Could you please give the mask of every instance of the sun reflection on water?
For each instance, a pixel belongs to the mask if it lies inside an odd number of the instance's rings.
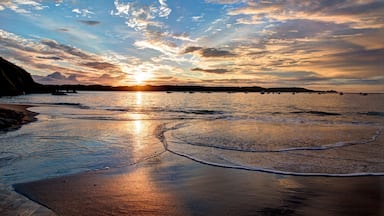
[[[136,136],[135,139],[137,149],[141,149],[143,148],[142,141],[142,124],[141,120],[135,120],[134,123],[134,131]]]
[[[141,106],[142,104],[142,92],[136,92],[136,96],[135,94],[136,98],[136,102],[135,100],[137,106]]]
[[[134,123],[135,130],[135,134],[140,135],[142,131],[142,124],[141,120],[135,120]]]

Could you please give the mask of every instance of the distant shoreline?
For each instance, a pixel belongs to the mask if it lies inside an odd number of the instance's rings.
[[[115,87],[111,86],[95,85],[48,85],[44,86],[52,91],[66,91],[70,90],[83,91],[150,91],[173,92],[256,92],[275,93],[292,92],[299,93],[303,92],[314,93],[338,93],[332,90],[328,91],[317,91],[304,88],[296,87],[287,87],[269,88],[265,88],[257,86],[247,87],[218,87],[196,86],[189,86],[167,85],[163,85],[155,86],[151,85],[137,86],[119,86]]]

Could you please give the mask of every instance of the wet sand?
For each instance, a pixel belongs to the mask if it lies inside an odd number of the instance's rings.
[[[352,177],[317,177],[280,175],[208,166],[166,152],[160,156],[124,169],[112,169],[96,171],[27,183],[13,185],[16,191],[49,208],[60,215],[384,215],[384,176]]]
[[[0,215],[31,215],[52,216],[56,214],[47,209],[31,201],[19,194],[18,194],[11,190],[0,189]],[[0,104],[0,132],[7,132],[19,129],[23,125],[31,122],[36,121],[36,117],[37,113],[27,110],[27,108],[31,107],[30,105],[8,104]],[[1,184],[0,182],[0,188],[3,188]]]
[[[175,155],[169,152],[165,152],[159,156],[125,168],[101,170],[13,185],[15,191],[48,208],[59,215],[384,215],[384,176],[348,177],[324,177],[281,175],[251,171],[224,168],[205,165]],[[6,206],[0,206],[0,211],[6,215],[52,215],[45,208],[36,206],[25,208],[35,212],[21,212],[16,208],[32,204],[22,200],[6,202]],[[17,129],[20,125],[34,120],[36,114],[25,109],[29,106],[19,105],[0,105],[0,109],[14,110],[21,119],[6,129]]]

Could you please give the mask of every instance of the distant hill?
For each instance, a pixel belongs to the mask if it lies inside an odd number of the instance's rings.
[[[316,91],[304,88],[294,87],[269,88],[265,88],[257,86],[243,87],[219,87],[195,86],[191,86],[165,85],[155,86],[151,85],[139,86],[115,86],[117,87],[98,85],[63,85],[59,86],[51,86],[59,89],[63,89],[85,91],[156,91],[179,92],[251,92],[274,93],[286,92],[303,93],[319,92],[321,91]]]
[[[0,57],[0,96],[8,96],[40,92],[44,91],[45,87],[41,84],[35,83],[30,74],[23,69],[8,61]]]

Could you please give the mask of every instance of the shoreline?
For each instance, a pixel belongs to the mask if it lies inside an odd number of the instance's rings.
[[[19,129],[22,125],[27,124],[31,122],[33,122],[37,120],[36,116],[39,114],[28,110],[27,108],[32,107],[32,105],[14,104],[0,104],[0,131],[4,131],[5,132]]]
[[[13,185],[15,191],[60,215],[382,215],[384,211],[382,199],[384,192],[384,176],[344,177],[290,176],[209,166],[176,156],[168,152],[142,163],[126,167],[92,171]]]
[[[384,215],[383,199],[384,195],[384,176],[333,177],[319,176],[305,176],[285,175],[220,167],[204,164],[172,154],[168,151],[160,155],[132,165],[122,167],[88,171],[29,182],[23,182],[12,185],[14,192],[38,206],[34,215],[170,215]],[[25,124],[36,120],[36,113],[27,110],[30,105],[0,104],[0,109],[12,110],[16,113],[22,114],[22,119],[9,130],[17,129]],[[21,205],[9,211],[18,212]],[[6,214],[9,207],[4,206]]]

